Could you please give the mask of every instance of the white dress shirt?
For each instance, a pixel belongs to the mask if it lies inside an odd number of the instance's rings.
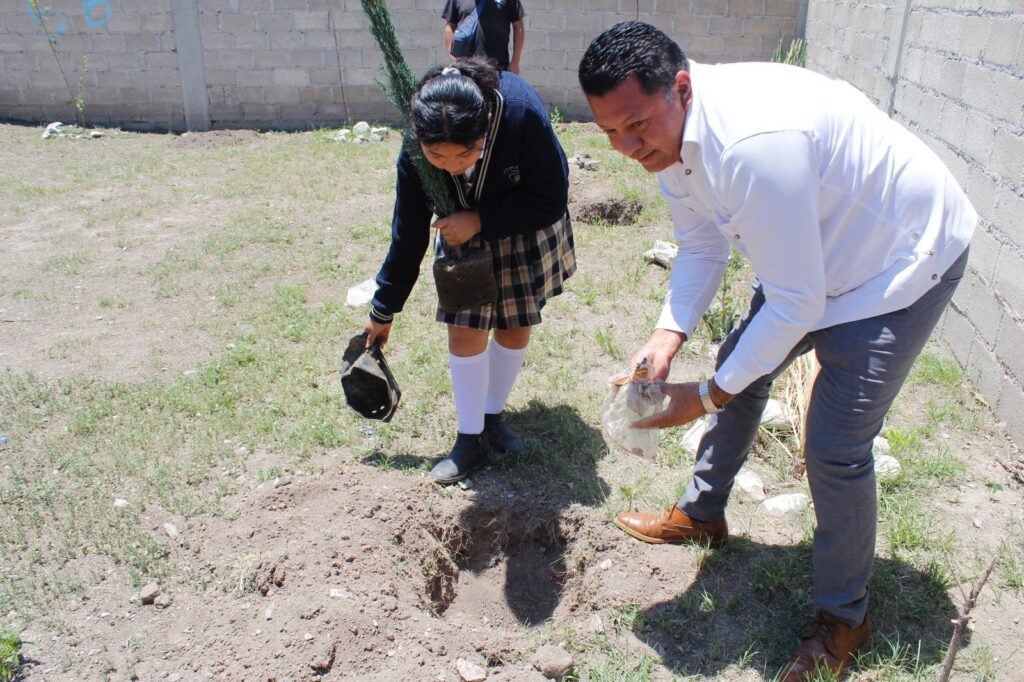
[[[903,309],[921,297],[965,250],[977,224],[977,214],[949,171],[926,145],[887,116],[850,85],[799,67],[765,63],[703,65],[690,62],[693,98],[685,117],[680,162],[658,174],[659,186],[669,204],[679,248],[658,328],[680,331],[690,337],[719,288],[731,246],[750,261],[767,299],[714,379],[727,392],[737,394],[757,378],[774,370],[803,336],[810,331]]]

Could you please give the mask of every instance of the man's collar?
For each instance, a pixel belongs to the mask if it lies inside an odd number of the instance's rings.
[[[700,143],[699,129],[703,120],[703,113],[700,102],[699,91],[696,83],[702,66],[689,59],[689,70],[691,78],[690,103],[684,115],[683,133],[681,141],[680,160],[684,159],[687,155],[688,148],[696,150]]]

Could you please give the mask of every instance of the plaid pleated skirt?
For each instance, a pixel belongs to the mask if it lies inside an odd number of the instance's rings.
[[[438,306],[436,320],[446,324],[483,330],[517,328],[541,324],[541,310],[549,299],[563,292],[563,284],[576,270],[573,233],[570,219],[567,213],[564,217],[552,225],[534,232],[488,241],[492,256],[498,292],[498,302],[453,313],[447,313]],[[443,238],[438,234],[435,243],[435,258],[443,257],[445,246]],[[482,236],[478,235],[465,245],[471,247],[482,243]]]

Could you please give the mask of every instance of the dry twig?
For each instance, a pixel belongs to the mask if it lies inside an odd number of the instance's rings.
[[[936,682],[948,682],[955,660],[956,655],[962,642],[964,633],[971,618],[970,614],[974,607],[981,591],[989,577],[998,559],[993,557],[984,573],[976,584],[972,588],[964,603],[961,616],[952,621],[955,625],[954,631],[941,669]]]

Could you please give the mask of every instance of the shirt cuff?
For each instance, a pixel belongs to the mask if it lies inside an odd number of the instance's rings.
[[[371,307],[369,314],[370,319],[381,324],[392,324],[395,314],[393,313],[386,313],[381,311],[374,307]]]

